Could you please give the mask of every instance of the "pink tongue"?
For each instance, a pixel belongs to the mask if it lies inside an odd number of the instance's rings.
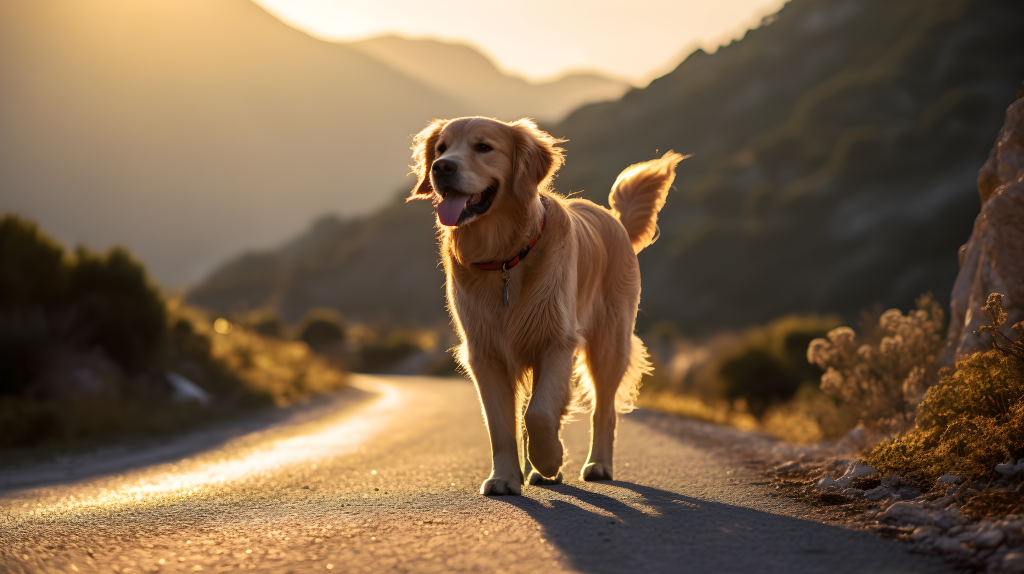
[[[436,208],[438,218],[443,225],[448,226],[455,226],[467,202],[470,199],[471,195],[460,194],[449,192],[443,200]]]

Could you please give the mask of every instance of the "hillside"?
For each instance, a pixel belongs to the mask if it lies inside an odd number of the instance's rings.
[[[550,130],[567,139],[568,160],[555,185],[563,192],[585,190],[583,195],[603,203],[610,185],[621,168],[670,148],[694,156],[680,164],[675,187],[661,218],[662,238],[640,255],[644,283],[641,324],[669,318],[685,332],[701,332],[765,321],[789,312],[840,312],[853,321],[861,309],[871,305],[910,307],[915,296],[929,290],[946,302],[958,269],[956,253],[969,234],[979,204],[975,180],[1024,75],[1024,2],[978,1],[793,0],[778,15],[777,20],[711,55],[696,51],[673,72],[615,102],[584,107]]]
[[[279,249],[247,253],[224,264],[188,293],[188,301],[203,307],[227,312],[266,308],[277,309],[288,322],[296,322],[310,307],[331,307],[337,309],[348,319],[397,325],[415,324],[432,325],[447,322],[444,289],[445,279],[433,233],[432,207],[424,202],[410,204],[396,200],[375,214],[350,220],[330,216],[320,219],[304,234]]]
[[[0,204],[0,210],[32,217],[70,246],[81,241],[99,249],[117,242],[137,253],[164,287],[174,288],[201,278],[217,263],[244,249],[281,244],[326,211],[350,216],[370,212],[386,204],[406,179],[410,138],[431,118],[480,113],[505,113],[471,98],[453,99],[384,62],[350,46],[319,41],[285,25],[248,0],[218,0],[46,2],[13,0],[0,3]],[[529,104],[522,113],[542,116],[546,109]],[[570,99],[571,85],[560,96]]]
[[[587,103],[619,99],[630,85],[594,74],[571,74],[557,80],[535,84],[501,73],[490,60],[469,47],[430,40],[411,40],[393,36],[388,36],[347,44],[353,48],[379,60],[441,93],[465,105],[469,115],[485,115],[510,121],[524,116],[533,117],[543,121],[559,121],[572,111]]]
[[[562,193],[579,192],[601,203],[619,170],[670,148],[695,155],[683,163],[661,221],[662,239],[640,255],[644,284],[639,321],[642,330],[661,319],[673,320],[685,333],[698,334],[765,321],[789,312],[841,312],[853,321],[860,310],[875,304],[908,308],[916,295],[928,290],[945,300],[957,272],[956,254],[978,210],[975,179],[1024,74],[1024,3],[912,0],[907,2],[792,0],[770,24],[711,55],[697,51],[671,73],[643,89],[632,90],[619,101],[587,106],[547,129],[568,139],[568,161],[555,184]],[[386,316],[429,321],[444,321],[443,297],[429,214],[419,206],[395,204],[374,217],[407,222],[384,226],[367,219],[329,225],[357,236],[307,234],[290,245],[288,253],[305,252],[301,275],[235,260],[189,296],[195,302],[224,309],[280,305],[293,318],[304,305],[330,305],[355,318]],[[372,275],[375,288],[366,292],[354,286]],[[257,295],[252,284],[277,285]],[[347,255],[331,258],[312,255],[329,252]],[[285,250],[262,255],[281,257]]]

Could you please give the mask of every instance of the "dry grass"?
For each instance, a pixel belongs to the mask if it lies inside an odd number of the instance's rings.
[[[914,414],[925,390],[937,380],[937,357],[943,343],[944,314],[940,305],[928,294],[917,299],[917,310],[903,314],[897,309],[891,309],[882,314],[874,334],[866,340],[859,340],[851,327],[839,327],[829,332],[826,338],[812,340],[806,352],[807,360],[825,370],[821,378],[821,388],[825,393],[838,399],[847,407],[856,410],[860,423],[873,432],[890,436],[900,435],[912,426]]]
[[[986,308],[992,318],[992,324],[982,330],[995,336],[992,350],[972,354],[957,362],[954,369],[944,369],[939,383],[927,391],[920,405],[915,428],[906,436],[881,444],[868,454],[868,463],[884,472],[915,473],[931,478],[947,473],[957,473],[970,479],[991,478],[995,465],[1024,458],[1024,321],[1013,326],[1018,335],[1015,342],[996,333],[1006,320],[1001,308],[1001,296],[993,293]]]
[[[746,430],[760,430],[761,426],[756,417],[746,412],[737,411],[727,401],[710,402],[693,395],[686,395],[669,392],[646,392],[642,391],[637,404],[642,408],[663,412],[697,420],[727,425]]]
[[[229,333],[224,334],[214,331],[212,318],[193,308],[172,305],[172,322],[178,319],[188,319],[196,336],[208,338],[210,343],[210,357],[215,361],[223,363],[241,382],[251,394],[269,397],[276,406],[286,406],[312,395],[326,393],[343,387],[346,383],[346,375],[338,366],[315,354],[305,342],[284,340],[260,335],[252,330],[233,325]]]

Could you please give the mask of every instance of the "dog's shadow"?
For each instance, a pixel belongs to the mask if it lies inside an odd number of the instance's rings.
[[[546,537],[568,560],[572,568],[589,573],[652,572],[684,572],[705,573],[728,572],[827,572],[831,574],[850,572],[943,572],[948,570],[939,558],[914,557],[897,543],[866,532],[855,532],[811,521],[681,495],[667,491],[613,480],[582,487],[571,484],[528,488],[522,497],[503,497],[494,499],[523,510],[542,525]]]

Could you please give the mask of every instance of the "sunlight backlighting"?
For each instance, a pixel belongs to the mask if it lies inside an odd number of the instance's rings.
[[[284,22],[319,38],[334,41],[349,41],[389,34],[469,44],[490,55],[503,69],[536,80],[559,76],[574,70],[596,70],[643,85],[673,68],[685,54],[700,46],[709,52],[759,24],[762,18],[779,10],[786,0],[637,0],[627,3],[620,0],[561,1],[529,0],[507,3],[451,0],[443,5],[405,0],[382,2],[354,2],[342,0],[254,0]]]

